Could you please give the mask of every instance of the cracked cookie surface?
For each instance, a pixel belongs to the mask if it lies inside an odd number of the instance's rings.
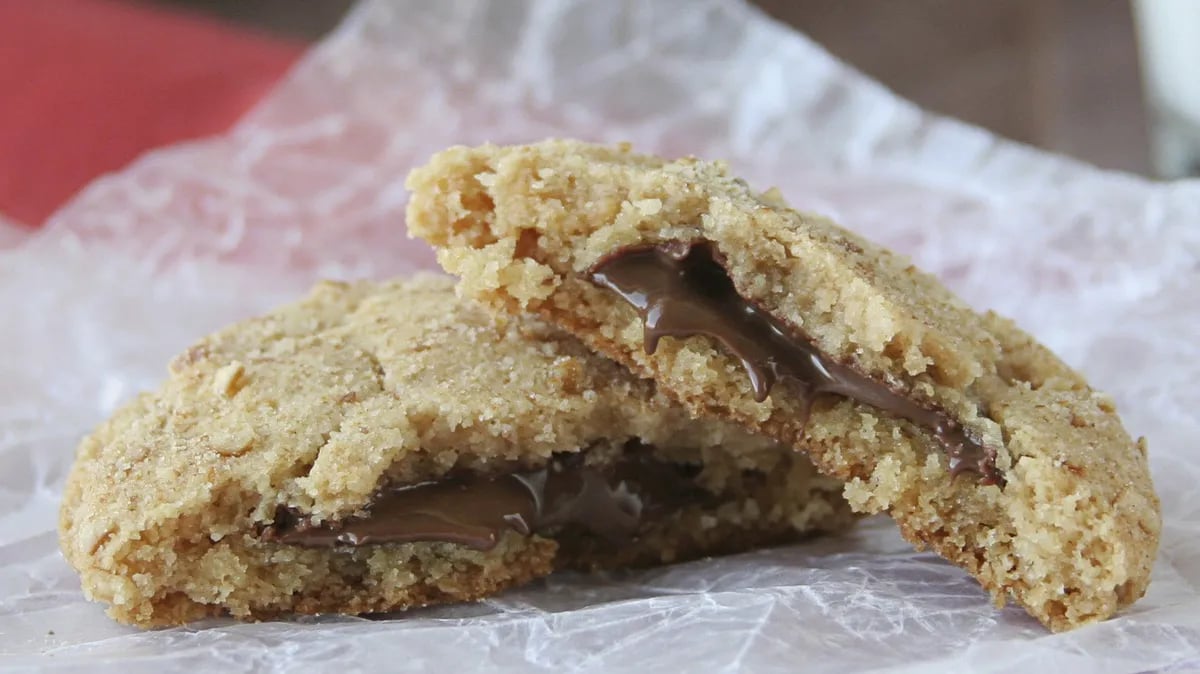
[[[574,334],[596,351],[619,361],[698,414],[724,419],[806,450],[824,473],[847,481],[846,495],[860,511],[891,513],[910,542],[933,550],[972,573],[999,603],[1012,597],[1051,629],[1064,630],[1109,616],[1144,594],[1161,532],[1160,506],[1149,477],[1145,443],[1129,438],[1110,400],[1014,324],[992,313],[977,313],[908,261],[820,217],[795,212],[774,193],[756,193],[719,163],[687,159],[672,161],[634,153],[627,146],[607,147],[567,141],[549,141],[529,146],[450,148],[410,175],[409,231],[435,245],[442,266],[461,277],[460,290],[503,312],[538,314]],[[709,334],[663,336],[648,354],[648,328],[630,299],[596,282],[599,268],[623,251],[672,250],[698,242],[713,249],[728,282],[748,304],[764,311],[793,339],[806,341],[829,360],[945,416],[989,453],[996,479],[951,478],[950,460],[931,428],[845,397],[827,394],[816,398],[796,379],[780,380],[763,401],[743,362]]]
[[[365,613],[482,597],[568,566],[585,568],[657,563],[795,539],[804,534],[847,527],[853,520],[838,481],[818,475],[809,460],[721,421],[695,420],[616,364],[588,352],[577,340],[536,319],[497,317],[454,295],[450,278],[428,277],[387,283],[320,283],[306,299],[202,339],[174,360],[164,386],[129,403],[82,442],[67,485],[59,523],[62,548],[90,598],[108,603],[114,619],[143,626],[170,625],[221,613],[251,620],[289,613]],[[615,549],[584,536],[504,535],[487,551],[441,542],[416,542],[327,549],[287,545],[262,534],[283,512],[302,513],[314,522],[334,523],[361,512],[379,486],[414,484],[464,472],[484,475],[545,465],[550,456],[581,451],[598,464],[623,453],[631,441],[649,447],[661,459],[697,467],[696,483],[715,498],[646,523],[636,540]]]

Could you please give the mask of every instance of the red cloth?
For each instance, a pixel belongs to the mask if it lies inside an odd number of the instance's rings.
[[[118,169],[149,148],[224,131],[271,88],[303,51],[302,45],[242,30],[213,20],[138,3],[109,0],[0,0],[0,213],[35,227],[95,176]]]

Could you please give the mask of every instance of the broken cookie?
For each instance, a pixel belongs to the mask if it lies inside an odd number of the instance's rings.
[[[1145,444],[1128,437],[1110,399],[1012,323],[991,313],[977,313],[912,263],[822,218],[793,211],[775,194],[757,194],[720,164],[692,159],[673,161],[633,153],[627,146],[605,147],[564,140],[526,146],[451,148],[410,174],[409,231],[433,243],[444,268],[461,277],[461,290],[503,312],[541,315],[646,378],[698,416],[726,420],[807,452],[823,473],[847,481],[845,494],[858,511],[891,513],[908,541],[933,550],[973,574],[1001,605],[1010,596],[1051,629],[1064,630],[1107,617],[1144,594],[1161,532],[1160,507],[1149,476]]]
[[[283,614],[383,612],[444,602],[475,600],[565,567],[588,569],[655,564],[780,542],[848,526],[854,520],[837,481],[820,475],[806,458],[725,422],[695,419],[616,364],[592,354],[575,339],[537,319],[496,317],[455,295],[449,278],[428,278],[392,283],[320,284],[307,299],[203,339],[175,360],[163,388],[135,399],[83,441],[67,484],[60,522],[61,545],[89,597],[107,603],[114,619],[144,627],[177,624],[216,614],[252,620]]]

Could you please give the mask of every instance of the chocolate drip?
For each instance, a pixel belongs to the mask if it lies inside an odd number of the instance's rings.
[[[639,312],[644,322],[644,350],[654,354],[661,338],[703,335],[716,339],[741,362],[749,377],[756,401],[763,402],[778,379],[788,377],[799,386],[805,421],[814,399],[821,394],[838,394],[903,418],[930,430],[947,456],[952,476],[968,471],[980,475],[980,484],[1004,484],[995,464],[995,451],[970,437],[962,426],[939,410],[927,408],[876,381],[830,359],[815,346],[737,292],[715,247],[708,241],[674,241],[658,245],[634,246],[618,250],[598,262],[588,273],[593,282],[616,292]]]
[[[506,530],[528,535],[576,525],[612,542],[620,542],[636,534],[644,514],[694,502],[703,502],[707,495],[685,473],[687,467],[660,462],[638,451],[607,467],[585,466],[582,454],[558,455],[542,470],[491,477],[462,477],[382,489],[373,496],[365,515],[331,523],[315,524],[284,509],[263,533],[263,539],[305,547],[329,547],[431,541],[455,543],[480,550],[492,549]]]

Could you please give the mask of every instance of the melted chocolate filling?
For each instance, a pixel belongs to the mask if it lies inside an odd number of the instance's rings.
[[[788,378],[798,386],[805,421],[814,400],[822,394],[838,394],[910,421],[929,430],[948,457],[950,474],[976,473],[981,484],[1004,484],[995,464],[995,451],[970,436],[960,424],[940,410],[929,408],[826,356],[810,341],[739,294],[726,271],[721,256],[711,242],[699,240],[622,248],[600,260],[588,273],[593,282],[617,293],[640,313],[644,324],[644,350],[654,354],[661,337],[707,336],[718,341],[741,362],[749,376],[756,401],[764,401],[779,378]]]
[[[557,455],[541,470],[494,476],[469,476],[381,489],[371,498],[364,515],[318,524],[285,508],[277,514],[275,523],[262,532],[263,539],[303,547],[333,547],[415,542],[449,542],[485,551],[494,547],[505,531],[512,530],[524,535],[552,532],[564,527],[578,527],[615,544],[633,537],[646,517],[690,503],[702,503],[712,497],[692,481],[692,466],[664,463],[641,452],[628,454],[612,466],[585,466],[582,454]]]

